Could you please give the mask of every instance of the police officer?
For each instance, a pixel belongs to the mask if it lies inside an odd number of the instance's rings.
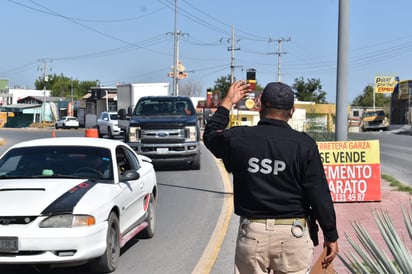
[[[314,215],[323,232],[325,246],[328,252],[322,263],[326,265],[330,264],[338,252],[336,218],[333,204],[316,143],[306,134],[293,130],[287,123],[295,111],[293,90],[287,85],[279,82],[269,83],[264,89],[261,96],[260,120],[258,125],[249,127],[245,126],[226,128],[229,122],[229,114],[231,107],[249,94],[251,88],[243,80],[232,84],[217,110],[205,127],[203,138],[205,145],[216,157],[222,159],[226,169],[233,174],[235,214],[241,216],[235,254],[235,273],[298,273],[307,273],[311,267],[314,245],[316,241],[317,231],[313,232],[312,242],[308,228],[308,218]]]

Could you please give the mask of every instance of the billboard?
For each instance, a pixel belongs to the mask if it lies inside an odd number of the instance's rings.
[[[396,86],[399,81],[399,78],[394,76],[376,76],[375,78],[374,89],[375,93],[393,93],[394,90]]]
[[[7,90],[9,87],[9,81],[6,79],[0,79],[0,91]]]
[[[236,109],[242,110],[259,111],[260,109],[260,99],[262,92],[263,91],[258,91],[254,90],[254,91],[249,92],[248,96],[245,98],[239,101],[236,106],[238,108]]]
[[[409,97],[412,92],[412,81],[410,80],[404,80],[399,83],[399,90],[398,99],[403,100],[407,100],[411,99]]]
[[[326,177],[328,181],[333,202],[356,202],[377,201],[381,201],[381,184],[380,157],[379,140],[361,140],[357,141],[317,142]]]

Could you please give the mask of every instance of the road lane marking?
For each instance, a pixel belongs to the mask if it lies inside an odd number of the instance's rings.
[[[229,174],[226,171],[221,160],[216,159],[216,163],[220,171],[223,183],[225,196],[224,195],[222,208],[214,230],[208,243],[204,251],[197,264],[191,274],[206,274],[210,273],[215,263],[227,233],[232,215],[233,215],[233,190]]]

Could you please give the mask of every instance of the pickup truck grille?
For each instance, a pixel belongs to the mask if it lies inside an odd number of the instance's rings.
[[[182,128],[183,129],[163,129],[159,130],[155,129],[142,129],[140,132],[140,136],[139,136],[142,143],[154,144],[159,143],[183,143],[187,137],[187,135],[186,130]]]
[[[368,124],[371,125],[379,125],[383,123],[383,120],[372,120],[374,121],[369,121]]]

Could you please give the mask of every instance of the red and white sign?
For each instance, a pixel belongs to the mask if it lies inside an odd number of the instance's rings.
[[[363,140],[360,141],[324,142],[317,142],[326,177],[329,183],[332,198],[334,202],[354,202],[377,201],[381,201],[381,181],[379,140]]]

